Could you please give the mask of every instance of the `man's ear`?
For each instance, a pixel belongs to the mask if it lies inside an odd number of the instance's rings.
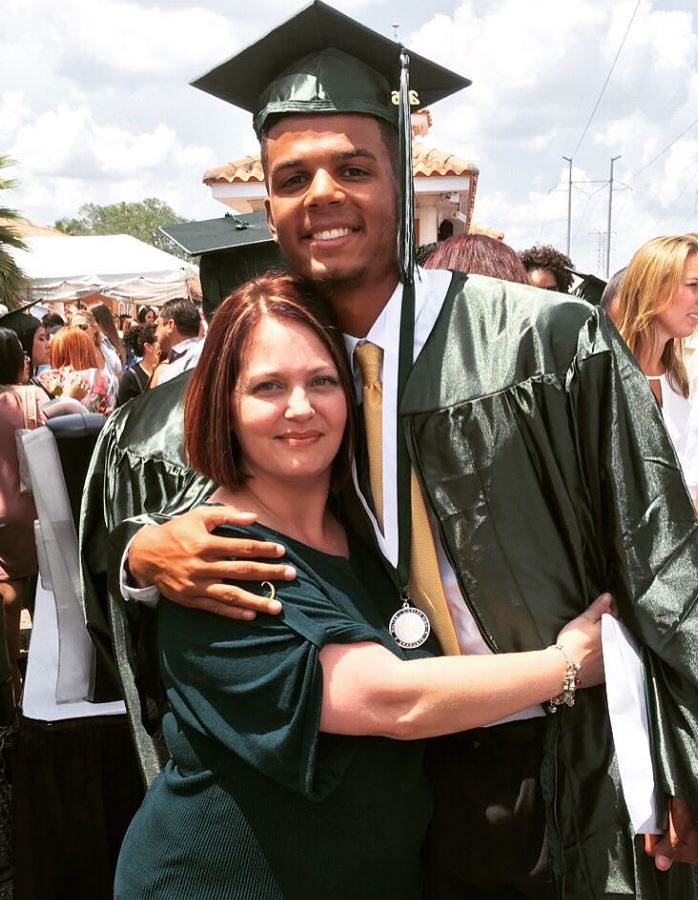
[[[270,198],[268,197],[264,199],[266,219],[272,240],[278,243],[278,236],[273,217]]]

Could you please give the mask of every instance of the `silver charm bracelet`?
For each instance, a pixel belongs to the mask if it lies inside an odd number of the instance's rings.
[[[566,666],[563,682],[562,692],[557,696],[550,698],[548,705],[548,711],[551,713],[556,713],[558,707],[563,706],[573,707],[575,703],[576,692],[577,688],[581,686],[581,680],[579,674],[581,671],[581,665],[577,664],[569,655],[563,645],[557,643],[552,645],[563,654],[565,660]]]

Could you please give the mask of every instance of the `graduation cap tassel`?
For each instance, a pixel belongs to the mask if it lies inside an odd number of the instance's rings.
[[[414,233],[414,186],[412,160],[411,112],[409,94],[409,56],[405,48],[401,46],[400,54],[399,125],[400,176],[403,181],[399,188],[399,218],[398,255],[401,277],[404,283],[412,283],[414,278],[415,258]]]

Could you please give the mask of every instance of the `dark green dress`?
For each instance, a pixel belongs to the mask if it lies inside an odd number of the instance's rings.
[[[172,759],[152,785],[124,840],[117,871],[115,896],[121,900],[196,898],[210,900],[417,900],[421,892],[420,848],[431,810],[431,795],[422,767],[423,744],[372,737],[350,737],[318,733],[323,689],[318,652],[327,643],[379,642],[404,659],[436,652],[436,644],[403,652],[389,637],[387,622],[399,605],[393,586],[380,565],[352,540],[350,560],[316,551],[266,527],[255,525],[244,528],[227,526],[218,533],[282,542],[299,576],[294,582],[276,588],[285,608],[279,617],[261,615],[253,622],[236,621],[162,601],[159,610],[160,663],[169,705],[163,728]]]

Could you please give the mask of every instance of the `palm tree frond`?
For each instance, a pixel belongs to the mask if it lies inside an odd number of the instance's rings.
[[[27,291],[29,282],[25,275],[12,257],[3,247],[9,246],[19,249],[26,249],[26,245],[19,234],[13,229],[12,225],[23,221],[21,214],[15,210],[0,206],[0,301],[10,309],[17,307],[21,302]],[[15,179],[0,176],[0,191],[8,189],[15,184]],[[14,165],[14,161],[6,155],[0,155],[0,171]]]

